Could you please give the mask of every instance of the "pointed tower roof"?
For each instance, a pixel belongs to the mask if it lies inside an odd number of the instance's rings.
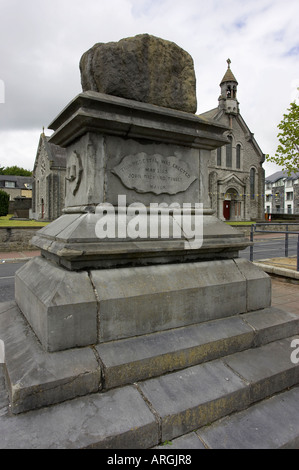
[[[235,77],[230,68],[231,60],[229,59],[227,59],[228,67],[226,72],[220,84],[220,87],[223,83],[228,82],[236,82],[237,85],[238,83]]]

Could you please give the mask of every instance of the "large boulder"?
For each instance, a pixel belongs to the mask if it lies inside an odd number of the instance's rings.
[[[116,96],[188,112],[195,113],[197,108],[196,93],[196,83],[193,60],[189,54],[174,43],[148,34],[142,34],[134,37],[123,39],[118,42],[98,43],[84,53],[80,61],[81,80],[83,91],[91,90]]]

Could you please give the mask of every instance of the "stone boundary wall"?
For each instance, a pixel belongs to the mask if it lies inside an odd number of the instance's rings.
[[[0,252],[20,251],[27,250],[37,250],[30,242],[32,238],[41,227],[0,227]]]
[[[257,226],[257,230],[262,230],[266,232],[270,232],[272,231],[279,232],[277,233],[286,231],[286,224],[288,224],[288,230],[290,231],[294,231],[299,232],[299,223],[298,225],[294,225],[289,222],[285,222],[287,223],[269,223],[265,225]],[[251,226],[233,225],[231,226],[235,228],[240,231],[246,236],[250,236],[251,228]],[[262,233],[260,232],[254,232],[255,236],[262,235]]]

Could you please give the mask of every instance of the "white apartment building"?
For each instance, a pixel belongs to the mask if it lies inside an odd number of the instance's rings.
[[[265,178],[265,212],[269,214],[299,214],[299,171],[292,173],[289,177],[286,171],[279,171]]]

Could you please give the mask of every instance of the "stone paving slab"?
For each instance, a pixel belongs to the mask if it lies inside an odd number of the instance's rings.
[[[299,413],[298,409],[299,397],[299,386],[258,403],[245,410],[222,419],[211,425],[198,430],[197,434],[207,447],[213,449],[278,449],[282,448],[295,449],[299,449]],[[176,445],[175,440],[172,444]]]

